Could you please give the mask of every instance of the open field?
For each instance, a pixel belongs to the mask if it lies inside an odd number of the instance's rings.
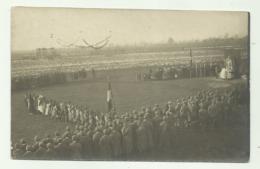
[[[169,152],[172,155],[162,154],[158,155],[156,152],[152,152],[147,156],[140,158],[135,157],[136,160],[149,160],[153,159],[162,160],[201,160],[205,161],[209,160],[234,161],[241,160],[246,161],[248,156],[249,134],[247,125],[243,125],[236,128],[226,128],[212,132],[190,131],[185,134],[180,132],[178,137],[184,139],[181,146],[173,145],[174,150]],[[130,112],[134,109],[138,110],[143,106],[153,105],[156,103],[163,105],[170,100],[174,100],[180,97],[191,95],[201,89],[225,87],[229,86],[235,83],[240,83],[241,80],[224,81],[211,78],[202,78],[198,79],[186,79],[171,81],[136,81],[122,79],[112,81],[112,88],[117,110],[123,112]],[[82,81],[80,82],[74,82],[62,85],[52,86],[34,90],[34,92],[58,101],[70,101],[75,104],[83,105],[87,105],[97,111],[106,111],[106,98],[107,82],[92,82]],[[45,117],[38,115],[28,115],[23,98],[26,91],[13,92],[11,100],[12,112],[11,116],[12,120],[11,125],[12,141],[16,141],[21,138],[25,138],[30,142],[34,135],[44,136],[47,133],[53,134],[57,130],[62,132],[67,125],[63,122],[51,120]],[[202,149],[193,145],[201,141],[205,142],[206,148]],[[243,107],[239,110],[245,115],[245,119],[249,116],[247,108]],[[185,137],[189,138],[193,138],[192,143],[190,139],[185,140]]]

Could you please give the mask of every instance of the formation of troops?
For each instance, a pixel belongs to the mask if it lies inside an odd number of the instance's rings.
[[[226,88],[202,90],[191,96],[180,98],[174,101],[169,101],[163,106],[155,105],[151,107],[143,107],[138,111],[134,110],[131,112],[118,112],[115,110],[105,113],[99,113],[92,110],[85,106],[74,105],[69,102],[57,102],[39,95],[28,93],[25,97],[25,102],[29,112],[43,115],[56,120],[61,120],[69,124],[63,132],[56,131],[53,135],[47,134],[44,136],[35,136],[32,142],[22,139],[18,142],[12,145],[12,157],[18,159],[59,159],[63,160],[104,159],[108,160],[119,159],[127,160],[134,156],[139,155],[141,156],[152,151],[163,152],[167,151],[178,145],[176,132],[186,130],[199,131],[216,130],[232,124],[238,115],[236,110],[238,106],[246,104],[248,100],[248,93],[247,89],[243,84]]]
[[[88,120],[89,114],[94,114],[94,111],[90,110],[88,110],[87,106],[83,106],[75,105],[69,102],[58,102],[54,100],[50,99],[47,98],[41,95],[37,95],[32,93],[27,93],[24,98],[25,104],[30,114],[37,114],[42,115],[54,120],[59,120],[76,124],[83,124]]]
[[[192,78],[196,78],[214,76],[218,77],[218,75],[222,66],[223,66],[220,62],[208,63],[204,62],[206,63],[195,63],[191,65],[187,66],[188,65],[168,66],[163,66],[151,68],[148,69],[148,71],[143,73],[139,72],[136,75],[136,79],[139,80],[170,80],[175,79]]]
[[[55,71],[47,73],[36,75],[21,76],[17,77],[13,77],[11,83],[12,90],[19,90],[30,89],[38,87],[49,86],[47,85],[61,84],[66,82],[71,81],[86,79],[88,75],[87,71],[85,69],[82,69],[72,72]],[[95,78],[95,71],[93,68],[91,71],[93,77]]]
[[[212,63],[204,62],[206,63],[194,63],[192,66],[188,65],[174,65],[162,66],[154,68],[148,68],[147,72],[140,72],[136,73],[136,81],[145,80],[170,80],[174,79],[193,78],[215,76],[217,77],[219,73],[222,66],[224,66],[220,62],[216,62]],[[88,79],[92,79],[90,80],[96,79],[97,75],[97,71],[93,68],[87,71],[84,68],[79,70],[71,72],[55,71],[47,73],[36,75],[13,77],[11,83],[13,91],[18,90],[30,89],[40,87],[52,85],[65,83],[70,81],[74,81]],[[87,75],[90,74],[90,76]]]

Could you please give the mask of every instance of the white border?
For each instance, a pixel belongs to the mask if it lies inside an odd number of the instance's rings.
[[[257,80],[257,72],[260,72],[260,66],[258,66],[260,59],[260,40],[259,32],[260,28],[260,4],[258,0],[175,0],[104,0],[45,0],[40,2],[35,0],[17,0],[5,1],[0,2],[0,80],[0,88],[1,92],[0,103],[0,128],[1,132],[0,141],[0,164],[1,168],[39,168],[43,169],[50,168],[79,168],[108,168],[121,169],[122,167],[133,168],[196,168],[219,168],[223,169],[244,168],[259,168],[260,164],[260,136],[257,129],[260,129],[260,113],[257,105],[258,99],[257,97],[260,93],[260,80]],[[249,11],[251,16],[251,31],[250,29],[251,39],[250,45],[251,51],[251,81],[250,79],[251,87],[251,144],[250,159],[249,163],[242,164],[236,163],[183,163],[179,162],[175,163],[155,162],[86,162],[60,161],[19,161],[10,159],[10,10],[11,6],[30,6],[41,7],[45,6],[56,7],[94,8],[146,9],[201,10]]]

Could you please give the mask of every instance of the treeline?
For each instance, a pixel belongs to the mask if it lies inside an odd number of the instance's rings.
[[[183,50],[189,48],[206,47],[210,47],[229,46],[243,48],[247,48],[248,40],[248,36],[242,37],[231,37],[225,36],[227,37],[215,37],[209,38],[202,40],[192,40],[188,41],[176,42],[170,38],[164,43],[145,43],[133,45],[127,45],[121,46],[119,45],[106,47],[102,49],[98,50],[89,49],[87,48],[79,49],[77,48],[65,49],[61,51],[61,55],[66,55],[70,53],[70,54],[75,55],[106,55],[108,56],[116,54],[138,53],[153,52],[169,52],[179,50]]]
[[[168,52],[178,50],[183,50],[187,48],[208,47],[209,47],[229,46],[243,48],[247,48],[248,42],[248,36],[243,37],[239,37],[233,36],[235,37],[215,37],[202,40],[196,40],[177,42],[173,42],[175,41],[171,39],[173,38],[169,38],[168,42],[164,43],[158,43],[152,44],[146,43],[138,45],[120,46],[115,46],[103,49],[104,50],[96,51],[91,51],[94,52],[111,54],[120,53],[125,53],[146,52],[159,52],[163,51],[164,52]]]
[[[225,37],[213,37],[201,40],[195,40],[176,42],[171,38],[170,38],[164,43],[146,43],[131,45],[126,45],[122,46],[118,45],[112,45],[98,50],[94,50],[89,48],[57,48],[55,49],[59,55],[60,57],[67,56],[71,56],[94,55],[106,55],[108,56],[116,54],[134,53],[155,52],[167,52],[179,50],[183,50],[186,48],[209,47],[230,46],[243,48],[247,48],[248,46],[248,36],[240,37],[234,36],[230,37],[226,35]],[[27,55],[25,56],[31,57],[36,56],[35,51],[29,51],[31,52],[21,53],[22,56]],[[15,57],[19,56],[19,52],[12,52],[12,56]]]

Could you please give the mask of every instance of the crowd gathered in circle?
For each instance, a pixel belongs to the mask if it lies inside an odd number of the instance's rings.
[[[12,144],[12,157],[16,159],[59,159],[63,160],[70,159],[75,160],[90,159],[94,158],[99,159],[119,159],[121,158],[128,159],[135,154],[144,154],[152,150],[161,151],[166,151],[171,148],[174,131],[181,129],[196,130],[205,131],[211,129],[217,129],[232,124],[232,120],[238,115],[236,110],[238,106],[247,104],[248,98],[248,88],[244,85],[232,85],[231,87],[214,89],[201,90],[191,96],[180,98],[174,101],[169,101],[163,107],[157,104],[151,107],[143,107],[139,110],[134,110],[131,112],[120,112],[113,108],[110,112],[97,112],[90,109],[86,106],[75,105],[69,102],[58,102],[43,96],[31,93],[27,93],[25,97],[25,103],[29,113],[42,115],[54,120],[59,120],[72,125],[66,127],[65,132],[57,131],[53,135],[47,134],[43,137],[35,136],[31,142],[22,138],[19,142]]]

